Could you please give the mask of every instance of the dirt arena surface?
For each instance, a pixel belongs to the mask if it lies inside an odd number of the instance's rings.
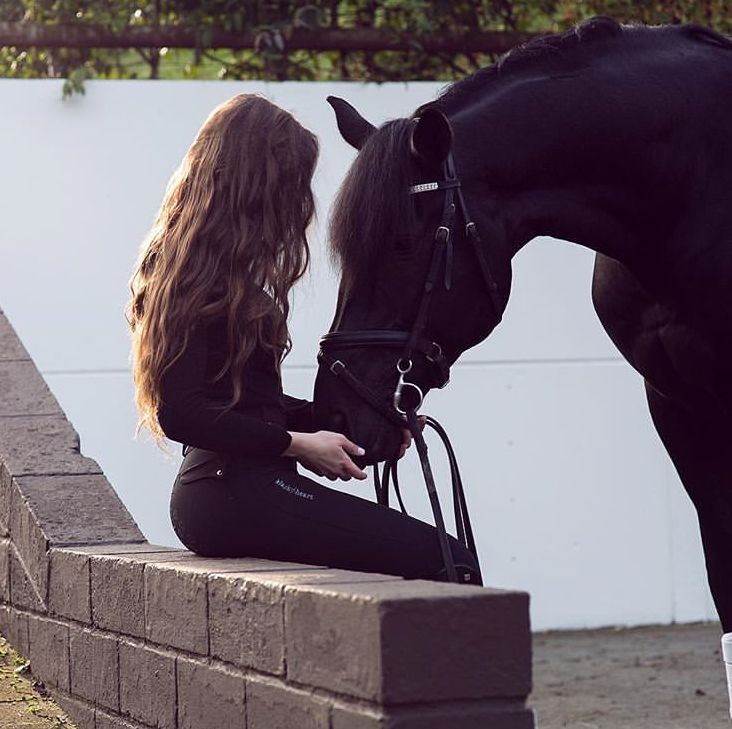
[[[538,729],[706,729],[732,729],[729,716],[726,682],[720,647],[721,629],[719,624],[703,624],[534,634],[534,691],[527,703],[537,711]]]

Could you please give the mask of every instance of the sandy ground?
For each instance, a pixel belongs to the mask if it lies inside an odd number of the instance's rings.
[[[725,672],[721,659],[720,638],[722,632],[718,623],[632,629],[544,633],[534,635],[534,692],[527,703],[537,711],[539,729],[626,729],[731,729]]]

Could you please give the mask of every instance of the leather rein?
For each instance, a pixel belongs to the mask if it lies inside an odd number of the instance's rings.
[[[444,192],[441,220],[434,234],[432,254],[417,314],[410,331],[390,330],[363,330],[327,333],[321,339],[317,361],[343,382],[361,399],[393,425],[411,432],[418,452],[437,529],[443,559],[449,582],[460,582],[450,547],[424,439],[417,413],[424,400],[424,393],[418,385],[405,379],[412,369],[415,355],[422,355],[429,365],[433,387],[442,388],[449,384],[450,366],[441,346],[426,336],[431,301],[442,269],[442,284],[446,290],[451,290],[454,249],[452,232],[458,210],[464,222],[466,237],[473,249],[497,319],[501,318],[497,295],[498,287],[492,274],[477,227],[469,214],[451,152],[443,164],[443,180],[413,185],[408,189],[410,195],[440,191]],[[401,352],[395,365],[399,377],[390,403],[385,401],[350,371],[346,363],[330,354],[332,350],[374,347],[393,348]],[[437,421],[427,415],[426,424],[437,432],[447,450],[452,479],[455,521],[458,539],[469,548],[477,560],[477,554],[456,458],[446,433]],[[402,511],[406,514],[400,493],[396,459],[385,464],[382,476],[377,465],[374,469],[377,502],[388,506],[389,482],[391,478]]]

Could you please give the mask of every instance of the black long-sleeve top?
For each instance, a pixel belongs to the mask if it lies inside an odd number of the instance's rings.
[[[194,329],[184,352],[163,375],[161,386],[161,405],[158,410],[158,421],[166,437],[181,443],[214,451],[247,457],[280,456],[292,441],[288,431],[312,431],[312,403],[284,395],[273,356],[261,348],[256,348],[246,363],[242,374],[243,398],[231,409],[225,409],[233,395],[233,387],[229,376],[211,382],[224,364],[228,347],[225,320],[221,318]]]

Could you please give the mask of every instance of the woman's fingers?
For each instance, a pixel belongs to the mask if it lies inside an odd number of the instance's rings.
[[[341,476],[344,480],[348,480],[352,477],[362,480],[367,479],[367,474],[362,470],[349,458],[343,465]]]
[[[367,474],[352,461],[352,457],[359,457],[365,454],[364,449],[357,445],[341,434],[330,431],[319,431],[313,434],[297,433],[292,433],[291,447],[286,451],[289,455],[293,455],[308,469],[333,481],[337,479],[349,480],[355,478],[362,480],[367,478]]]
[[[343,480],[349,480],[353,477],[362,480],[367,478],[367,474],[361,469],[348,456],[342,465],[340,476]],[[341,445],[346,455],[359,457],[365,455],[365,450],[361,447],[355,444],[344,436]]]
[[[355,444],[343,436],[343,439],[341,445],[344,451],[350,455],[357,456],[362,456],[365,454],[365,450],[359,446]]]

